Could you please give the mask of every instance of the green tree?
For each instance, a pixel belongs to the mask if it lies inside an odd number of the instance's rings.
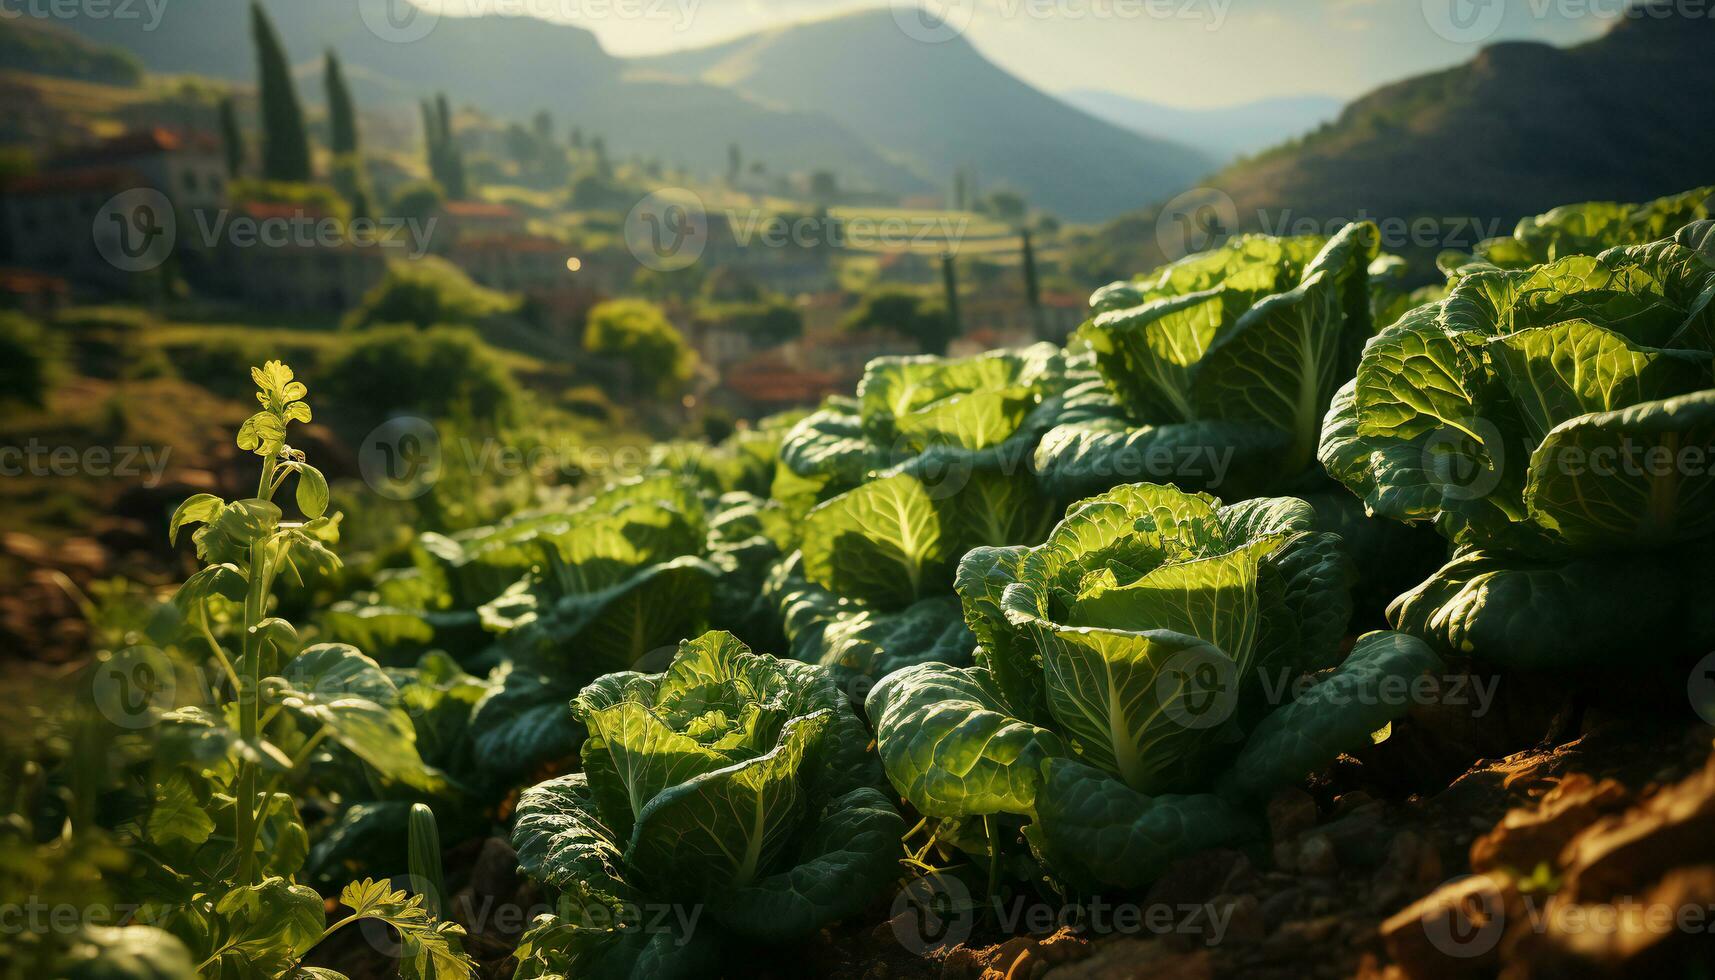
[[[618,358],[628,365],[642,383],[650,385],[659,397],[670,398],[682,392],[695,375],[698,358],[659,308],[653,304],[639,300],[611,300],[595,306],[589,313],[584,341],[586,350],[594,354]]]
[[[1027,213],[1027,205],[1023,197],[1017,193],[1002,190],[988,196],[988,210],[999,220],[1013,226],[1021,224]]]
[[[398,189],[391,203],[391,214],[405,220],[426,221],[435,215],[445,200],[445,194],[440,185],[432,180],[417,180],[405,184]]]
[[[219,122],[226,165],[229,178],[239,177],[243,170],[246,154],[243,134],[238,119],[234,100],[230,95],[221,100],[219,111]]]
[[[590,149],[594,157],[594,162],[596,173],[605,178],[611,178],[613,174],[611,162],[607,154],[605,139],[600,136],[594,136],[590,142]]]
[[[825,208],[832,203],[837,194],[837,181],[833,172],[826,170],[818,170],[811,173],[809,189],[810,196],[817,206]]]
[[[522,169],[529,169],[538,159],[539,146],[537,137],[520,123],[514,122],[509,124],[505,132],[504,141],[508,155]]]
[[[286,56],[277,32],[258,0],[253,0],[251,9],[253,34],[258,58],[260,99],[262,120],[262,164],[264,177],[271,181],[308,181],[312,175],[310,150],[302,112]]]
[[[946,311],[919,293],[903,287],[889,286],[869,292],[844,322],[843,327],[847,332],[863,332],[873,330],[888,330],[917,342],[926,353],[944,354],[948,345],[956,335]]]
[[[324,80],[328,107],[331,150],[336,155],[355,154],[359,152],[359,142],[354,104],[339,61],[334,51],[329,49],[325,57]]]
[[[535,114],[532,120],[532,130],[537,139],[543,144],[551,144],[553,140],[553,130],[554,126],[552,114],[547,109],[542,109]]]
[[[1031,233],[1028,229],[1021,229],[1021,260],[1026,302],[1033,309],[1040,308],[1040,293],[1037,267]]]
[[[353,215],[360,217],[372,217],[371,196],[366,168],[362,159],[354,104],[339,61],[331,48],[326,54],[324,76],[329,115],[330,140],[333,153],[332,183],[349,204]]]
[[[736,185],[742,174],[742,156],[738,143],[729,143],[728,150],[728,164],[727,181],[729,185]]]
[[[60,346],[53,335],[46,331],[36,321],[17,313],[0,312],[0,404],[11,403],[35,407],[42,406],[52,385],[52,377],[61,358]]]
[[[501,424],[514,417],[516,382],[492,350],[469,328],[442,325],[420,330],[410,326],[386,326],[367,331],[328,366],[320,388],[339,404],[341,418],[352,423],[354,428],[372,427],[394,413],[407,412],[438,420],[457,416],[482,424]]]
[[[516,312],[521,304],[516,296],[479,286],[455,265],[435,257],[425,257],[417,260],[391,263],[382,281],[368,293],[347,318],[348,325],[359,328],[385,324],[404,324],[425,328],[436,325],[474,325],[492,316]]]
[[[944,352],[946,343],[961,333],[962,329],[956,264],[952,252],[944,252],[941,257],[945,313],[947,338],[936,353]]]
[[[454,132],[450,104],[445,93],[439,93],[436,98],[436,108],[443,158],[444,174],[440,179],[449,196],[456,200],[467,199],[469,191],[463,157]]]

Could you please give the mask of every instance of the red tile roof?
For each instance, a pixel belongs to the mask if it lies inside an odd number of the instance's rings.
[[[313,204],[263,201],[246,201],[239,205],[239,209],[248,217],[258,220],[283,219],[293,220],[297,219],[316,220],[330,217],[330,213],[324,208]]]
[[[208,153],[218,152],[219,143],[207,134],[196,133],[184,134],[160,127],[132,131],[94,144],[74,149],[54,159],[52,166],[78,166],[93,163],[111,162],[184,150]]]
[[[455,253],[462,251],[490,251],[570,254],[570,246],[555,239],[537,235],[490,235],[461,239],[454,249]]]
[[[3,189],[7,194],[64,194],[90,191],[116,193],[145,186],[145,181],[141,175],[127,168],[115,167],[101,167],[65,172],[49,172],[17,178],[6,183]]]
[[[69,292],[69,286],[66,279],[29,270],[10,268],[0,268],[0,292],[16,295],[43,293],[65,294]]]

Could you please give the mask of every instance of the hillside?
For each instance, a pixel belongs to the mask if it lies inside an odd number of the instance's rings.
[[[365,25],[388,0],[274,0],[266,5],[307,82],[322,51],[332,46],[372,92],[400,91],[402,106],[411,95],[444,89],[458,102],[511,118],[548,108],[565,124],[608,135],[614,151],[655,156],[709,173],[724,172],[731,142],[776,173],[832,169],[843,186],[912,194],[946,191],[957,168],[975,163],[983,186],[1018,189],[1035,205],[1075,220],[1101,220],[1187,187],[1213,166],[1201,153],[1176,143],[1140,136],[1056,100],[997,67],[961,39],[926,45],[906,37],[887,10],[870,11],[753,35],[710,48],[642,59],[615,59],[584,29],[514,16],[440,17],[425,36],[405,44],[385,39]],[[157,29],[145,31],[143,22],[85,17],[67,23],[85,37],[131,50],[151,70],[250,80],[254,71],[251,50],[230,40],[248,36],[248,5],[230,0],[177,0],[165,7]]]
[[[124,51],[94,43],[56,25],[36,20],[8,16],[0,18],[0,63],[6,70],[115,85],[136,85],[142,78],[142,68],[137,59]]]
[[[1441,245],[1469,248],[1468,220],[1507,232],[1519,218],[1563,203],[1587,200],[1642,200],[1710,182],[1715,176],[1715,106],[1705,95],[1715,84],[1715,22],[1700,16],[1626,18],[1601,38],[1566,50],[1532,42],[1491,45],[1465,65],[1385,86],[1347,106],[1334,123],[1305,138],[1226,169],[1207,182],[1233,197],[1242,230],[1307,219],[1323,222],[1362,215],[1374,218],[1435,218],[1458,239],[1426,244],[1388,243],[1418,261],[1421,272]],[[1161,262],[1154,212],[1145,210],[1122,217],[1103,229],[1082,253],[1083,271],[1093,279],[1127,276]]]
[[[1337,116],[1344,103],[1334,97],[1313,95],[1265,99],[1237,105],[1190,109],[1176,107],[1103,90],[1080,89],[1061,93],[1062,100],[1094,116],[1146,136],[1168,135],[1223,164],[1241,156],[1257,153],[1310,132]]]
[[[1194,183],[1210,166],[1200,153],[1180,144],[1140,135],[1093,117],[1030,86],[993,64],[961,37],[930,45],[908,38],[887,10],[871,10],[767,31],[713,47],[635,60],[638,66],[723,86],[764,102],[823,115],[886,150],[926,180],[946,187],[957,167],[975,165],[983,186],[1009,185],[1037,205],[1073,219],[1098,219],[1142,202],[1165,198]]]
[[[393,94],[397,106],[365,104],[365,110],[406,109],[421,95],[443,89],[459,104],[472,105],[494,115],[519,119],[546,107],[565,125],[607,135],[615,153],[649,155],[711,173],[724,170],[729,142],[750,146],[777,173],[833,167],[850,183],[909,193],[927,192],[931,186],[828,118],[763,106],[732,90],[680,80],[627,77],[626,64],[606,53],[588,30],[518,16],[441,17],[426,36],[404,43],[384,39],[366,25],[365,10],[386,9],[387,0],[274,0],[265,4],[299,70],[304,96],[319,102],[320,57],[328,47],[337,50],[366,97]],[[153,72],[194,73],[249,83],[255,70],[252,46],[231,39],[249,37],[248,4],[231,0],[176,0],[164,7],[158,28],[146,31],[144,21],[83,17],[66,23],[85,38],[126,48]]]

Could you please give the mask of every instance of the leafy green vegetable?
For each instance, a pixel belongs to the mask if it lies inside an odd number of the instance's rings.
[[[1671,240],[1513,271],[1471,271],[1441,303],[1419,308],[1374,338],[1364,353],[1355,379],[1334,399],[1320,452],[1326,468],[1362,498],[1369,512],[1404,522],[1430,521],[1463,553],[1394,608],[1393,621],[1454,651],[1522,664],[1546,666],[1540,640],[1559,628],[1533,633],[1521,618],[1528,608],[1535,623],[1583,622],[1583,591],[1549,585],[1599,574],[1587,561],[1628,552],[1683,549],[1715,529],[1715,278],[1715,269],[1695,252]],[[1600,629],[1567,636],[1565,661],[1578,662],[1597,652]],[[1702,642],[1690,633],[1667,645],[1669,650]]]
[[[663,674],[610,673],[586,687],[572,703],[572,712],[590,733],[582,748],[583,772],[528,789],[519,803],[513,841],[525,871],[560,894],[558,915],[540,918],[518,953],[524,976],[642,976],[646,970],[689,975],[718,953],[717,934],[767,941],[791,939],[862,908],[893,875],[893,855],[904,828],[897,812],[879,791],[879,765],[867,751],[868,734],[828,669],[754,654],[729,633],[712,632],[685,643]],[[695,918],[704,908],[719,924],[699,927]],[[672,910],[673,915],[643,919],[647,908]]]
[[[1234,497],[1292,486],[1312,466],[1323,416],[1334,392],[1355,363],[1358,350],[1371,331],[1368,269],[1378,253],[1378,231],[1372,223],[1351,224],[1330,239],[1243,236],[1218,249],[1178,261],[1145,280],[1108,286],[1091,297],[1094,316],[1076,335],[1094,353],[1095,378],[1084,372],[1067,396],[1063,416],[1036,449],[1035,464],[1046,486],[1063,498],[1076,498],[1141,478],[1168,480],[1195,489],[1221,489]]]
[[[1596,255],[1617,247],[1640,245],[1669,237],[1689,223],[1710,218],[1715,200],[1715,187],[1703,187],[1640,204],[1589,202],[1557,207],[1544,214],[1522,219],[1511,236],[1479,242],[1473,257],[1450,251],[1437,260],[1450,277],[1456,278],[1483,268],[1526,269],[1575,255]]]
[[[1369,735],[1376,713],[1399,713],[1398,704],[1336,710],[1330,690],[1373,688],[1383,674],[1414,674],[1435,662],[1425,646],[1399,634],[1371,634],[1343,666],[1294,705],[1276,707],[1267,697],[1298,675],[1334,664],[1350,612],[1349,569],[1334,536],[1314,532],[1315,515],[1307,503],[1291,498],[1258,499],[1226,507],[1207,496],[1141,483],[1077,504],[1041,546],[978,550],[965,557],[957,585],[968,623],[980,641],[973,669],[932,663],[900,670],[881,681],[867,700],[885,770],[896,789],[924,815],[955,821],[1004,813],[1027,817],[1049,865],[1070,878],[1119,885],[1139,885],[1185,851],[1241,838],[1255,822],[1248,809],[1260,793],[1297,779]]]

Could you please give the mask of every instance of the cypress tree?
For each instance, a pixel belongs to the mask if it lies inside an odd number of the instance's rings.
[[[1026,303],[1034,310],[1040,307],[1040,296],[1037,271],[1031,234],[1028,229],[1021,229],[1022,249],[1022,262]]]
[[[612,168],[607,154],[605,140],[602,136],[595,136],[590,143],[590,148],[595,160],[594,166],[598,174],[605,178],[612,177]]]
[[[311,179],[311,157],[301,109],[284,50],[278,34],[258,0],[253,0],[251,9],[253,34],[258,56],[260,97],[263,126],[262,153],[263,175],[267,180],[301,182]]]
[[[425,143],[426,159],[432,179],[440,183],[444,176],[442,158],[441,141],[439,136],[437,118],[431,102],[425,99],[420,104]]]
[[[219,121],[228,176],[234,178],[241,176],[245,159],[245,148],[233,98],[229,96],[222,100],[219,110]]]
[[[359,148],[356,116],[353,101],[336,54],[330,49],[326,55],[324,76],[328,108],[331,146],[333,153],[337,155],[357,154]]]
[[[948,336],[957,337],[962,335],[962,329],[956,272],[953,256],[951,252],[943,252],[941,258],[946,313],[949,326]]]
[[[461,154],[453,135],[449,100],[443,92],[436,96],[435,110],[441,161],[443,173],[437,178],[444,188],[449,199],[460,200],[467,198],[467,187]]]

